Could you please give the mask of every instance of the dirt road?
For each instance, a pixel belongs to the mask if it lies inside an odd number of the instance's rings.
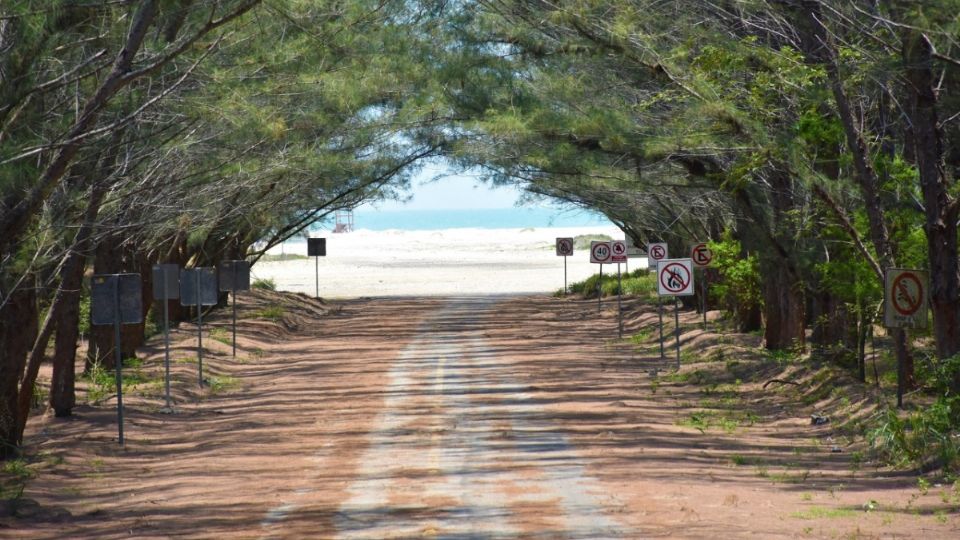
[[[240,355],[233,361],[229,346],[212,339],[206,359],[212,377],[237,382],[231,390],[199,394],[189,386],[194,365],[177,362],[177,413],[162,415],[148,398],[130,400],[127,448],[116,447],[111,405],[82,408],[72,421],[40,418],[30,426],[31,452],[47,463],[24,495],[40,503],[32,516],[0,522],[0,537],[73,538],[595,538],[643,538],[950,537],[957,532],[956,516],[936,513],[937,491],[917,496],[906,479],[851,468],[850,458],[824,447],[831,427],[810,427],[805,412],[769,408],[754,422],[724,432],[682,423],[702,396],[700,389],[654,382],[647,373],[660,362],[616,338],[616,324],[609,310],[597,316],[595,303],[542,297],[476,297],[347,301],[339,313],[315,319],[301,313],[288,334],[249,317],[241,327]],[[656,315],[632,301],[628,333],[643,329]],[[175,334],[174,358],[189,357],[193,342],[188,326]]]

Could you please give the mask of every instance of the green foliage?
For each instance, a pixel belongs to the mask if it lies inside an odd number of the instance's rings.
[[[616,296],[618,292],[618,282],[616,274],[605,273],[601,281],[599,273],[593,275],[582,281],[570,284],[569,288],[572,293],[584,295],[586,297],[597,297],[598,281],[602,296]],[[655,276],[645,269],[639,269],[632,272],[622,274],[620,280],[623,294],[642,297],[655,297]]]
[[[252,288],[256,289],[274,291],[276,290],[276,283],[274,279],[268,278],[256,278],[251,285]]]
[[[285,311],[283,307],[278,305],[271,305],[257,311],[253,315],[257,318],[275,321],[279,321],[283,318]]]
[[[742,258],[742,250],[739,242],[734,240],[728,232],[720,242],[710,242],[709,246],[714,255],[712,266],[720,276],[720,281],[711,285],[710,295],[720,300],[720,304],[729,314],[736,315],[738,309],[746,309],[750,307],[762,305],[763,300],[759,267],[759,261],[755,253]]]
[[[83,376],[88,380],[87,399],[89,403],[97,403],[117,393],[115,367],[99,363],[95,363],[89,372]],[[124,393],[132,393],[142,385],[155,384],[158,379],[147,374],[143,368],[143,360],[136,358],[128,358],[123,360],[122,379]]]
[[[614,239],[608,235],[600,234],[589,234],[585,235],[578,235],[574,237],[574,249],[579,251],[581,250],[586,251],[590,250],[591,242],[596,241],[610,241]]]
[[[938,395],[933,403],[918,411],[902,416],[893,408],[884,411],[877,427],[870,431],[869,439],[874,450],[886,461],[898,466],[917,466],[932,464],[953,473],[960,472],[960,396],[951,393],[951,383],[960,371],[960,354],[938,363],[932,383]]]

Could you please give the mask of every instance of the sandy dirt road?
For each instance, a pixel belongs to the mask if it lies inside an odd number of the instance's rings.
[[[725,538],[886,537],[949,538],[958,531],[954,518],[935,515],[937,491],[916,497],[906,479],[851,469],[848,456],[829,453],[817,440],[828,437],[830,426],[810,428],[805,411],[770,410],[754,425],[728,432],[695,430],[677,421],[688,416],[701,389],[652,385],[647,372],[659,363],[617,340],[610,304],[598,316],[595,302],[529,297],[359,299],[345,302],[341,311],[317,320],[302,319],[293,332],[281,334],[253,319],[241,325],[241,353],[233,361],[227,345],[211,339],[207,359],[211,374],[240,381],[234,391],[200,396],[189,388],[193,365],[178,362],[178,413],[162,415],[146,400],[130,399],[127,448],[118,449],[110,406],[81,408],[71,421],[40,417],[29,426],[30,451],[51,463],[29,485],[26,495],[41,505],[33,517],[0,521],[2,538],[449,538]],[[649,326],[656,314],[631,301],[628,334]],[[193,343],[188,327],[175,334],[174,357],[187,356]],[[860,511],[863,501],[875,501],[876,512]],[[151,349],[148,361],[163,353]]]

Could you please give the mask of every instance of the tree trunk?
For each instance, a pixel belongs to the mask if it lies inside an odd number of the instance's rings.
[[[765,328],[764,333],[765,347],[770,350],[791,350],[802,348],[805,340],[804,329],[804,297],[801,284],[796,281],[788,270],[781,265],[772,265],[764,271],[764,298]]]
[[[20,435],[18,427],[19,419],[19,386],[27,358],[36,338],[38,322],[38,312],[35,288],[15,290],[10,296],[7,303],[0,307],[0,459],[10,458],[16,454]]]
[[[944,162],[943,134],[937,115],[937,98],[933,68],[933,47],[926,36],[914,30],[906,29],[902,37],[903,58],[907,79],[906,89],[908,94],[907,111],[912,127],[915,154],[924,203],[930,277],[930,299],[933,316],[933,326],[938,358],[944,359],[960,353],[960,268],[958,264],[957,225],[960,203],[950,197]],[[953,386],[954,392],[960,392],[960,373]]]

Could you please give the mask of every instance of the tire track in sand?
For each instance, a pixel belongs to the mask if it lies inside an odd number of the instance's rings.
[[[414,537],[465,538],[633,538],[609,514],[599,482],[586,473],[582,460],[544,409],[511,380],[510,363],[482,337],[483,320],[496,319],[496,306],[491,299],[453,299],[424,323],[417,338],[400,354],[388,374],[385,403],[368,436],[369,445],[360,460],[358,475],[347,488],[348,498],[342,502],[333,522],[339,539]]]

